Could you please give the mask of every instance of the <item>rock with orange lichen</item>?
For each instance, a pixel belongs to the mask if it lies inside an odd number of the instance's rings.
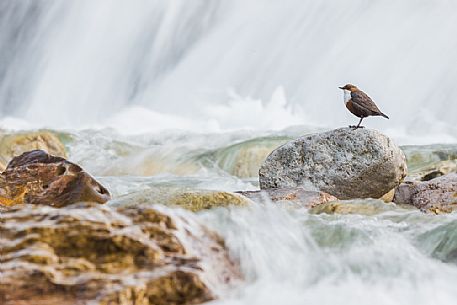
[[[18,156],[25,152],[33,150],[43,150],[53,155],[65,158],[67,157],[65,146],[54,133],[47,131],[24,132],[12,133],[7,133],[3,131],[0,131],[0,172],[5,169],[7,164],[13,157]]]
[[[53,156],[41,150],[34,150],[23,154],[12,159],[7,166],[4,172],[0,174],[0,205],[8,206],[18,204],[42,204],[59,207],[82,201],[88,201],[100,203],[104,203],[110,199],[110,195],[107,189],[105,188],[79,166],[68,161],[60,157]]]
[[[190,212],[169,209],[161,206],[139,206],[114,209],[109,206],[85,203],[81,203],[58,209],[53,207],[34,205],[14,206],[0,213],[0,285],[0,301],[2,305],[24,304],[37,305],[110,304],[135,305],[198,304],[215,299],[226,289],[241,279],[238,266],[230,260],[223,242],[220,237],[199,223]]]

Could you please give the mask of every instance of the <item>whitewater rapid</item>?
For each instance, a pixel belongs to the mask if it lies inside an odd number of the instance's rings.
[[[226,305],[259,304],[266,305],[284,304],[291,305],[316,304],[325,305],[364,305],[368,304],[379,305],[454,305],[457,292],[453,284],[457,277],[456,255],[457,239],[455,232],[457,221],[456,215],[433,217],[414,210],[390,209],[381,202],[372,201],[359,203],[377,205],[379,211],[373,215],[313,215],[304,210],[288,211],[268,204],[247,209],[222,210],[201,216],[219,231],[224,236],[233,256],[240,259],[248,284],[224,300],[217,301],[211,304]]]
[[[454,305],[457,294],[453,283],[457,280],[457,214],[441,215],[425,214],[415,209],[398,207],[378,200],[352,200],[366,207],[351,215],[316,214],[306,209],[293,209],[266,201],[257,203],[247,208],[221,208],[198,213],[197,217],[209,227],[222,235],[233,259],[240,263],[245,281],[211,304],[217,305],[268,304],[301,305],[305,304],[398,305]],[[219,134],[183,134],[169,133],[153,135],[122,136],[110,130],[100,131],[86,130],[75,133],[63,133],[59,135],[69,150],[70,160],[75,161],[97,177],[110,191],[115,199],[134,192],[146,194],[158,187],[175,187],[179,189],[197,189],[233,191],[258,189],[257,169],[253,169],[242,177],[240,168],[249,169],[252,163],[261,161],[265,156],[266,151],[292,138],[293,134],[259,134],[242,131]],[[409,161],[410,175],[440,161],[455,158],[457,145],[434,145],[430,146],[402,146]]]

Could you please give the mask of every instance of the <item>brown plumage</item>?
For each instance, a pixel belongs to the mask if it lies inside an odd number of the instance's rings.
[[[369,96],[355,86],[350,84],[348,84],[343,87],[338,87],[345,91],[345,101],[346,107],[351,113],[360,118],[360,120],[357,126],[349,126],[355,129],[364,127],[359,125],[361,124],[363,119],[370,116],[382,116],[388,119],[390,118],[379,110],[379,109]]]

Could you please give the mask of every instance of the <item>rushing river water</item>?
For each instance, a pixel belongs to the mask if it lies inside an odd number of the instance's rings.
[[[457,215],[427,215],[416,210],[387,205],[377,200],[354,201],[354,203],[372,206],[350,215],[315,214],[303,209],[293,210],[267,202],[260,202],[249,208],[217,209],[198,213],[200,219],[223,236],[232,256],[240,262],[247,282],[213,304],[361,304],[402,304],[407,305],[454,304],[457,294],[453,281],[457,279]],[[272,148],[297,135],[296,131],[268,133],[238,132],[215,134],[175,133],[127,137],[108,131],[86,131],[60,134],[70,151],[70,158],[97,176],[112,191],[115,198],[134,192],[147,190],[160,186],[170,186],[182,188],[224,190],[230,191],[256,189],[258,184],[256,174],[258,164]],[[412,173],[443,160],[457,160],[457,145],[431,145],[427,146],[403,146]]]
[[[273,1],[263,0],[121,1],[98,0],[32,1],[2,0],[0,8],[0,129],[30,129],[48,127],[57,130],[69,151],[69,159],[81,165],[110,189],[115,197],[159,186],[235,191],[256,189],[258,165],[273,148],[296,136],[356,123],[342,104],[342,94],[337,87],[351,81],[365,89],[391,119],[372,118],[363,122],[369,127],[379,129],[404,147],[412,173],[439,161],[457,159],[456,97],[457,61],[457,2],[442,0],[373,0],[322,1],[298,0]],[[372,212],[349,215],[313,214],[305,210],[292,210],[263,201],[250,208],[217,209],[197,214],[206,224],[224,236],[232,256],[240,261],[247,282],[213,304],[295,304],[454,305],[457,301],[457,215],[433,216],[371,200],[355,202],[372,206]]]

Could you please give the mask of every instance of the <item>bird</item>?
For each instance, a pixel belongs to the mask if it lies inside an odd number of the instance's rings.
[[[370,97],[356,86],[351,84],[346,84],[344,87],[338,87],[344,91],[344,102],[346,107],[351,113],[360,118],[358,125],[349,127],[354,129],[363,128],[361,125],[363,119],[370,116],[381,116],[388,119],[390,118],[387,115],[380,111],[379,109]]]

